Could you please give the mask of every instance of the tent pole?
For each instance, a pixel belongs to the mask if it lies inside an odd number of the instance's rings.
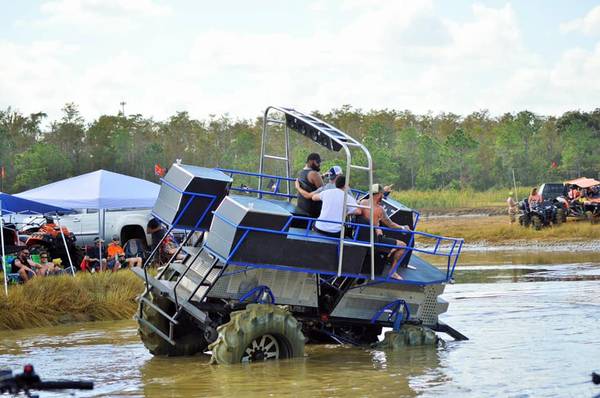
[[[100,271],[103,271],[102,262],[102,241],[101,228],[102,220],[101,211],[102,210],[98,209],[98,238],[101,239],[99,243],[100,244],[99,249],[99,263]]]
[[[63,242],[67,255],[67,256],[72,273],[73,277],[75,274],[75,269],[73,265],[69,250],[65,236],[60,222],[60,218],[57,212],[56,215],[57,222]]]
[[[4,231],[3,233],[4,226],[4,222],[2,216],[2,200],[0,200],[0,236],[2,255],[2,270],[4,277],[4,281],[5,293],[8,298],[8,284],[6,268],[5,261],[6,257],[5,256],[5,252]]]

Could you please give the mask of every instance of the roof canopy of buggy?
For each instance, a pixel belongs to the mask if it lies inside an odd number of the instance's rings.
[[[577,186],[581,188],[589,188],[595,186],[600,185],[600,181],[590,178],[583,177],[575,179],[566,181],[565,180],[565,184],[569,185],[573,185]]]

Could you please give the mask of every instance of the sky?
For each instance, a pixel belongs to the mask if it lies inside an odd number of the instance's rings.
[[[74,101],[89,122],[103,114],[115,114],[124,100],[126,112],[162,120],[179,111],[187,111],[196,119],[225,113],[240,118],[256,118],[267,105],[291,106],[303,111],[326,111],[347,104],[364,110],[385,108],[425,113],[451,112],[464,115],[487,108],[492,115],[529,110],[542,115],[558,115],[568,110],[592,110],[600,106],[600,1],[534,0],[503,1],[393,0],[198,1],[190,0],[57,0],[23,1],[0,0],[0,109],[11,107],[25,114],[44,111],[52,121],[60,117],[63,104]]]

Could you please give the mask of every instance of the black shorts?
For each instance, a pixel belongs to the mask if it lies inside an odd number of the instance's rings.
[[[313,226],[314,231],[326,236],[334,238],[340,238],[340,232],[336,232],[334,233],[320,230],[315,226]]]
[[[396,246],[397,244],[397,240],[392,238],[387,237],[383,235],[377,235],[376,238],[376,243],[380,243],[383,244]],[[375,246],[377,247],[377,251],[382,252],[388,253],[396,248],[385,246]]]

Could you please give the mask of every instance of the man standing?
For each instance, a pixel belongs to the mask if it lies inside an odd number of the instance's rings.
[[[298,176],[298,181],[300,188],[309,193],[313,192],[324,185],[322,178],[319,172],[320,170],[321,159],[319,153],[311,153],[307,158],[306,165],[300,172]],[[297,201],[298,207],[308,213],[310,217],[318,217],[320,213],[321,208],[320,204],[304,197],[299,190]]]
[[[507,199],[508,210],[509,220],[509,225],[512,225],[516,220],[516,216],[518,212],[518,204],[514,198],[514,194],[511,190],[511,192],[509,192],[509,196]]]

